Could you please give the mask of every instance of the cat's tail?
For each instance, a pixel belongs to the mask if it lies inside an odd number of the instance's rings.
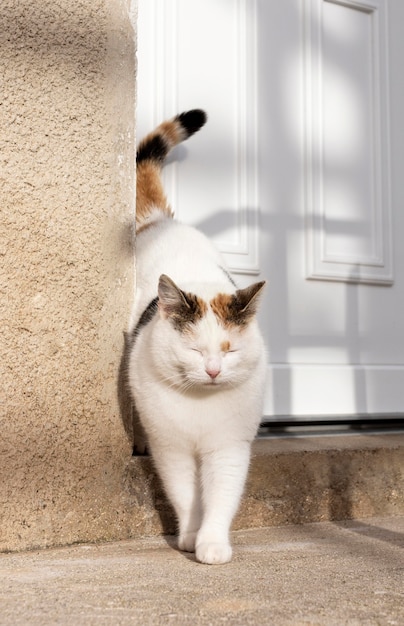
[[[165,162],[167,155],[173,147],[190,137],[204,125],[207,119],[206,113],[198,108],[180,114],[170,120],[164,122],[142,140],[138,148],[136,157],[137,171],[136,214],[136,230],[138,231],[163,216],[173,217],[173,213],[167,201],[160,177],[161,169]]]

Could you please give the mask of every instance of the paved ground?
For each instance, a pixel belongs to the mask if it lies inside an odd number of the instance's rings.
[[[234,559],[230,564],[218,566],[199,565],[191,556],[174,550],[171,539],[156,538],[99,545],[84,545],[20,554],[0,554],[0,625],[98,625],[217,625],[319,625],[342,626],[404,625],[404,516],[338,523],[318,523],[299,526],[285,526],[233,533]]]

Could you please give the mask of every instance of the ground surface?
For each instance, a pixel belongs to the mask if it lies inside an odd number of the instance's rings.
[[[199,565],[192,556],[174,550],[172,539],[156,538],[98,545],[83,545],[28,553],[0,555],[0,624],[14,626],[25,624],[46,626],[55,624],[81,626],[126,625],[192,624],[287,625],[367,626],[393,624],[404,625],[404,517],[396,517],[347,522],[322,523],[268,528],[233,533],[234,557],[230,564],[218,566]]]

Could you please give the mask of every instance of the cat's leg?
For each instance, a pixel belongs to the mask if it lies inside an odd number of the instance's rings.
[[[175,511],[179,525],[178,546],[180,550],[194,552],[197,533],[200,527],[202,514],[201,509],[201,497],[199,484],[198,465],[194,456],[190,453],[183,451],[173,450],[165,448],[164,450],[152,450],[156,466],[163,483],[166,493]]]
[[[243,490],[248,470],[250,454],[250,445],[246,442],[229,448],[212,451],[203,455],[201,468],[204,512],[203,521],[196,542],[196,559],[202,563],[215,564],[225,563],[231,560],[232,550],[229,539],[230,526],[238,507]]]

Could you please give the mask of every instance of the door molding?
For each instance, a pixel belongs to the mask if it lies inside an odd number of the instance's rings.
[[[390,178],[388,46],[386,0],[305,0],[304,77],[305,102],[306,244],[307,278],[321,280],[335,280],[360,283],[393,284],[393,257]]]

